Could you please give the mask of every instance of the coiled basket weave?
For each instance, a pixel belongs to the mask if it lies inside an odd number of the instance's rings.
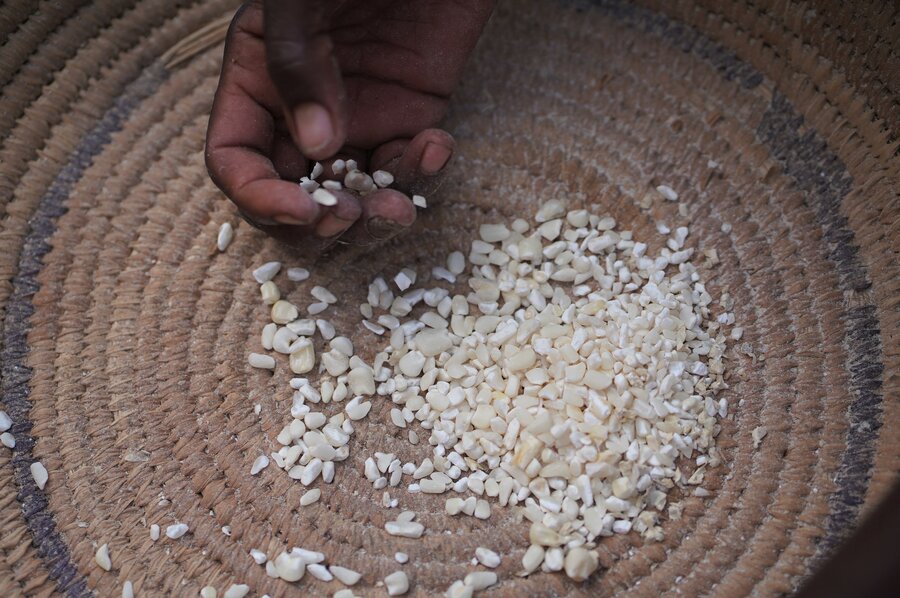
[[[406,460],[425,456],[427,446],[411,447],[388,421],[388,401],[377,401],[321,502],[299,509],[301,486],[272,468],[255,477],[248,474],[254,458],[270,448],[288,413],[285,375],[252,370],[246,363],[266,316],[248,269],[273,258],[301,266],[291,252],[245,224],[206,176],[202,155],[207,116],[219,72],[223,31],[235,3],[221,0],[20,1],[0,6],[0,332],[2,408],[12,417],[16,448],[0,448],[0,596],[118,596],[129,579],[137,596],[196,596],[201,587],[247,583],[254,596],[329,596],[342,586],[309,578],[294,586],[268,578],[247,552],[297,545],[324,551],[331,561],[364,572],[356,594],[386,595],[376,582],[398,568],[393,551],[407,551],[412,595],[435,596],[466,574],[475,547],[488,544],[504,556],[491,596],[779,595],[795,591],[888,491],[900,472],[900,291],[900,156],[900,30],[897,3],[793,0],[506,1],[498,5],[447,119],[460,144],[445,184],[410,234],[377,250],[344,247],[311,266],[315,278],[343,298],[332,319],[371,358],[380,341],[360,327],[356,308],[372,275],[466,246],[478,223],[532,213],[539,201],[555,197],[614,216],[638,235],[652,236],[656,220],[691,224],[691,242],[717,250],[720,262],[704,272],[716,297],[728,290],[745,337],[728,350],[731,412],[718,439],[727,463],[705,477],[710,498],[687,497],[682,518],[664,521],[665,541],[645,544],[633,535],[610,537],[600,544],[602,570],[581,586],[556,573],[516,577],[528,532],[509,509],[495,508],[491,520],[445,518],[442,497],[398,494],[429,531],[420,541],[393,538],[382,527],[389,515],[361,471],[364,457],[387,447]],[[177,541],[150,541],[148,526],[187,522],[191,533]],[[214,252],[216,230],[226,220],[236,226],[235,241],[225,254]],[[651,192],[662,182],[679,191],[685,212]],[[114,569],[105,573],[92,560],[103,542],[110,545]],[[28,469],[38,459],[49,471],[49,483],[40,491]],[[750,433],[761,425],[769,432],[756,449]]]

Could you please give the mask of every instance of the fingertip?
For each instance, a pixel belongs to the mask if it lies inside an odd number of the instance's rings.
[[[308,102],[299,105],[293,109],[293,131],[297,139],[296,140],[302,152],[308,157],[315,159],[327,158],[327,154],[322,154],[334,143],[335,135],[335,127],[331,115],[327,109],[320,104]]]
[[[297,218],[296,216],[289,214],[277,214],[272,218],[276,223],[281,224],[295,226],[305,226],[310,224],[316,219],[311,219]]]
[[[335,237],[340,235],[352,226],[355,221],[342,219],[333,214],[327,214],[317,223],[315,230],[316,235],[323,238]]]
[[[422,153],[419,164],[419,170],[426,175],[434,175],[440,172],[446,165],[449,161],[452,155],[453,149],[452,145],[446,145],[442,143],[434,142],[428,142],[425,147]]]
[[[416,209],[409,198],[402,193],[394,189],[380,189],[361,198],[362,215],[354,226],[341,236],[348,242],[364,246],[385,241],[396,236],[406,230],[416,221]]]
[[[395,189],[381,189],[362,198],[363,208],[363,218],[367,220],[378,218],[395,223],[401,227],[411,226],[415,221],[417,214],[416,209],[410,198]]]
[[[410,140],[394,140],[383,145],[374,152],[371,162],[371,168],[387,170],[394,175],[396,188],[415,193],[430,193],[438,184],[438,177],[451,160],[455,147],[455,140],[448,132],[438,129],[426,129]]]
[[[296,183],[280,180],[266,179],[252,182],[239,189],[234,193],[233,198],[242,210],[257,219],[273,221],[284,225],[303,226],[310,225],[317,221],[321,215],[322,208],[304,191]]]
[[[354,222],[361,216],[363,209],[355,195],[345,191],[334,191],[333,193],[338,200],[336,205],[331,208],[331,214],[337,218],[345,221]]]
[[[404,154],[409,153],[411,158],[417,158],[417,169],[419,173],[431,176],[437,174],[446,167],[455,149],[456,142],[452,135],[442,129],[426,129],[417,135],[411,142]]]
[[[315,229],[315,234],[320,237],[326,238],[339,236],[353,225],[359,218],[363,211],[356,196],[343,190],[331,191],[337,200],[336,204],[323,210],[323,215],[317,223]]]

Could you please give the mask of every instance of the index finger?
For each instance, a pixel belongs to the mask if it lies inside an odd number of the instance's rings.
[[[272,103],[277,106],[277,95],[266,77],[261,77],[249,66],[265,64],[261,14],[258,8],[251,5],[238,12],[228,33],[221,77],[211,112],[207,134],[206,162],[211,178],[242,210],[259,220],[297,225],[313,224],[320,216],[321,208],[296,182],[282,180],[269,156],[274,141],[275,125],[273,114],[265,104]]]

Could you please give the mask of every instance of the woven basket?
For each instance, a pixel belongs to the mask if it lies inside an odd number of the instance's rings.
[[[272,446],[289,408],[284,371],[272,376],[246,365],[266,317],[248,269],[273,258],[299,266],[298,257],[243,222],[206,175],[202,154],[206,121],[220,66],[222,36],[235,3],[225,0],[34,1],[4,3],[0,14],[0,348],[2,355],[2,407],[14,420],[15,450],[0,448],[0,596],[117,596],[128,579],[139,596],[196,596],[201,587],[247,583],[253,596],[329,596],[342,586],[306,578],[295,587],[271,578],[247,556],[251,547],[273,553],[293,544],[323,550],[332,561],[365,573],[356,594],[384,596],[379,580],[397,568],[394,551],[410,553],[411,595],[432,597],[466,574],[475,546],[488,545],[504,556],[491,596],[774,595],[793,592],[892,486],[900,469],[900,342],[900,201],[900,52],[897,4],[882,1],[690,0],[502,2],[488,26],[446,123],[460,143],[445,184],[412,233],[376,251],[346,246],[312,266],[314,277],[344,298],[332,319],[370,359],[378,344],[360,328],[356,309],[370,276],[466,245],[478,223],[529,213],[550,196],[612,216],[647,237],[658,220],[691,224],[691,242],[717,250],[721,263],[703,271],[716,297],[728,290],[746,336],[728,349],[731,412],[718,439],[727,463],[706,476],[710,498],[686,497],[683,517],[664,521],[665,541],[645,544],[633,534],[605,539],[600,546],[602,570],[582,586],[557,573],[515,577],[528,535],[512,509],[495,508],[491,520],[445,518],[441,497],[397,493],[429,530],[420,541],[391,538],[382,527],[390,515],[361,472],[364,456],[386,448],[406,459],[423,458],[428,446],[410,446],[387,419],[388,401],[380,401],[354,437],[352,454],[318,504],[299,509],[303,487],[271,468],[251,477],[252,460]],[[179,540],[150,541],[148,526],[187,522],[191,532]],[[217,227],[226,220],[236,226],[236,239],[226,253],[213,252]],[[685,212],[649,192],[663,182],[678,190]],[[92,560],[103,542],[110,545],[114,569],[105,573]],[[39,491],[28,469],[38,459],[49,470],[49,483]],[[769,432],[756,449],[750,433],[760,425]]]

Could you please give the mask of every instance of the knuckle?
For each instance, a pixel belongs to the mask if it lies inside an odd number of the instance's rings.
[[[267,65],[271,75],[294,75],[301,74],[312,69],[330,54],[330,46],[329,42],[315,41],[311,42],[304,39],[273,39],[266,42],[266,49]]]
[[[266,48],[267,63],[270,73],[287,73],[305,69],[309,67],[310,62],[307,44],[299,40],[274,40],[267,41]]]

